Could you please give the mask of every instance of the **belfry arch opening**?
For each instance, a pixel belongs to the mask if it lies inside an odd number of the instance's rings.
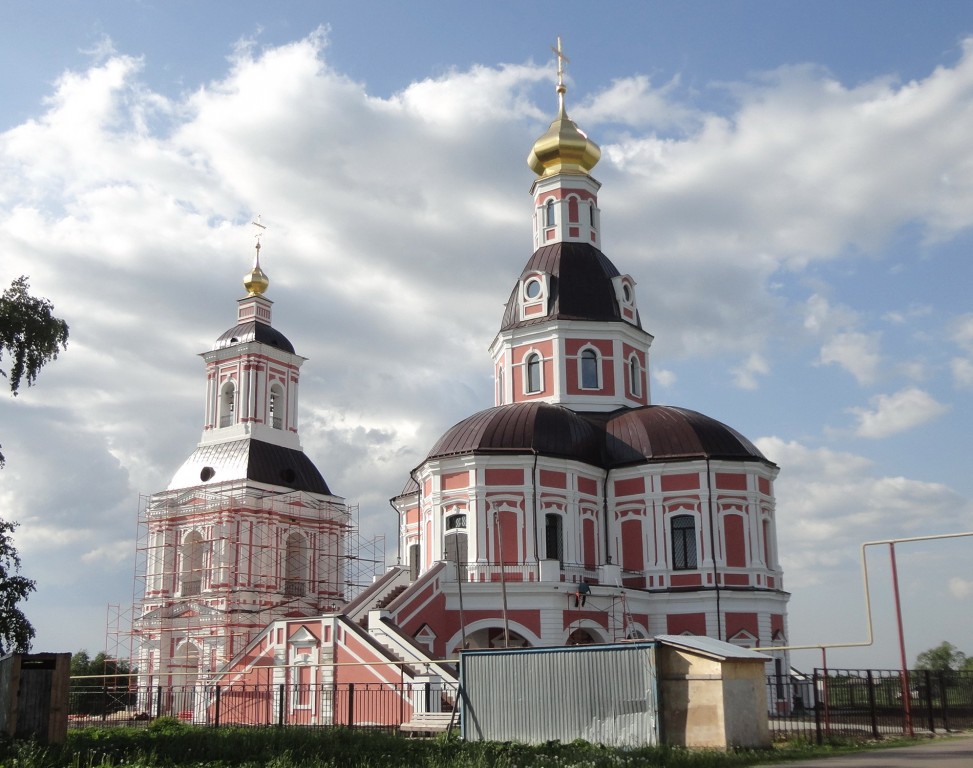
[[[236,395],[236,388],[233,380],[229,380],[223,384],[220,395],[219,404],[219,427],[225,427],[231,426],[235,421]]]
[[[270,389],[268,408],[268,424],[275,429],[284,429],[285,424],[284,417],[284,398],[283,389],[279,383],[275,382]]]

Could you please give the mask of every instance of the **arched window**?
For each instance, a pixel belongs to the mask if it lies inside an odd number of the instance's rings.
[[[467,519],[464,513],[449,515],[445,521],[444,550],[444,560],[455,563],[457,567],[458,576],[461,580],[466,581],[466,570],[465,565],[468,561],[468,543],[466,527]]]
[[[563,567],[563,517],[559,514],[549,513],[545,515],[545,552],[547,560],[558,560]]]
[[[591,227],[595,228],[596,224],[595,219],[595,206],[593,202],[590,202],[588,208],[589,206],[589,222]]]
[[[287,596],[305,596],[308,576],[308,547],[306,539],[301,533],[291,533],[286,539],[284,570],[284,592]]]
[[[180,595],[184,597],[189,596],[200,595],[202,583],[204,552],[202,537],[198,531],[191,531],[185,538],[181,550],[180,579]]]
[[[219,427],[231,426],[234,422],[235,402],[235,385],[233,381],[229,380],[223,386],[221,390],[219,409]]]
[[[272,428],[277,429],[284,429],[284,421],[283,390],[279,383],[275,383],[271,387],[269,401],[269,423]]]
[[[545,226],[551,227],[555,225],[555,205],[553,199],[549,199],[546,204],[545,209]]]
[[[527,393],[536,393],[540,392],[542,388],[541,381],[541,358],[537,353],[532,353],[526,360]]]
[[[497,368],[497,400],[498,404],[504,404],[505,400],[504,381],[504,375],[503,366]]]
[[[420,546],[417,542],[409,545],[408,550],[408,561],[410,577],[410,581],[414,581],[419,577],[420,563]]]
[[[695,518],[691,515],[675,515],[671,522],[672,552],[673,566],[675,570],[697,569],[697,556]]]
[[[581,357],[581,387],[584,389],[599,389],[599,361],[597,352],[593,349],[589,348],[583,351]]]
[[[629,360],[629,373],[631,393],[635,397],[640,397],[642,393],[641,378],[641,367],[638,358],[633,354]]]

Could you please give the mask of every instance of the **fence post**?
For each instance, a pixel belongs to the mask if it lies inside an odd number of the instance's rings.
[[[946,673],[940,670],[938,674],[943,724],[943,730],[947,733],[950,729],[949,723],[948,686],[946,680]]]
[[[156,718],[161,717],[162,713],[162,685],[157,686],[156,711]]]
[[[347,720],[349,728],[354,726],[354,698],[355,688],[354,683],[348,683],[348,716]]]
[[[220,727],[221,703],[221,688],[218,683],[215,687],[215,699],[214,704],[215,710],[213,723],[215,727]]]
[[[928,712],[928,724],[930,733],[935,734],[935,725],[933,703],[933,695],[931,675],[931,671],[927,669],[924,672],[924,679],[926,691],[926,704]]]
[[[285,687],[283,683],[278,684],[278,726],[282,726],[284,724],[285,706]]]
[[[873,737],[875,740],[879,739],[879,733],[877,721],[877,714],[873,672],[867,669],[868,700],[870,719]]]
[[[812,676],[813,704],[815,723],[816,742],[819,746],[823,743],[823,739],[821,719],[821,702],[819,696],[818,683],[819,679],[818,670],[815,669]]]

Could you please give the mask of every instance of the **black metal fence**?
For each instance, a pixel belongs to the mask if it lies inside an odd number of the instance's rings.
[[[906,672],[905,679],[899,670],[816,669],[812,675],[770,676],[767,681],[771,731],[776,738],[783,739],[797,737],[820,743],[839,738],[864,738],[879,739],[886,736],[944,732],[973,728],[973,672],[914,670]]]
[[[298,725],[316,727],[344,726],[395,729],[427,713],[452,711],[456,700],[456,686],[446,683],[360,683],[323,684],[294,683],[264,684],[203,684],[180,686],[93,687],[73,683],[69,696],[69,724],[75,727],[121,725],[134,726],[145,725],[159,717],[174,717],[188,723],[217,727],[223,725]]]
[[[452,711],[457,698],[456,685],[423,683],[249,684],[200,684],[189,686],[110,685],[93,688],[88,680],[73,681],[69,697],[69,722],[75,726],[108,725],[141,725],[166,715],[200,725],[299,725],[312,727],[351,726],[394,730],[429,713]],[[767,699],[771,732],[777,739],[800,738],[820,743],[836,739],[871,738],[905,734],[946,732],[973,728],[973,672],[913,670],[907,673],[905,686],[899,670],[816,669],[812,674],[767,677]]]

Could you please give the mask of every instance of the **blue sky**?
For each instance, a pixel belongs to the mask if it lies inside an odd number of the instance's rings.
[[[201,353],[231,324],[254,242],[248,223],[259,212],[268,226],[263,253],[277,325],[307,358],[302,378],[301,439],[334,490],[360,506],[363,533],[384,536],[394,557],[394,515],[387,503],[443,430],[493,401],[488,351],[512,284],[530,254],[529,147],[554,115],[552,42],[560,34],[569,58],[569,114],[600,144],[604,249],[619,269],[637,279],[643,325],[656,336],[651,367],[653,401],[698,409],[742,431],[779,464],[778,521],[793,644],[815,644],[865,639],[859,548],[864,541],[973,531],[973,480],[967,434],[973,419],[973,307],[970,302],[973,189],[973,5],[958,2],[458,3],[0,2],[6,23],[0,33],[0,285],[23,273],[72,325],[70,349],[21,397],[0,399],[0,438],[9,462],[0,475],[0,516],[22,522],[16,539],[39,592],[27,604],[42,651],[105,647],[105,605],[130,603],[139,495],[162,490],[199,438],[203,388]],[[947,640],[973,655],[973,538],[902,546],[899,556],[908,656]],[[834,650],[832,662],[849,667],[897,664],[886,563],[876,557],[872,572],[878,641],[873,649]]]

